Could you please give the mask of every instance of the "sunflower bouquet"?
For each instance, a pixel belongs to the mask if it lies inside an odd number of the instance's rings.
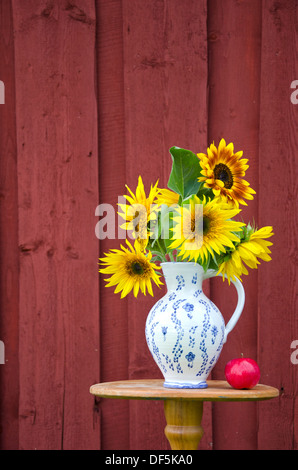
[[[234,152],[234,145],[222,139],[217,147],[212,143],[205,153],[196,153],[176,147],[171,147],[172,167],[167,188],[158,188],[158,181],[150,189],[147,197],[141,175],[134,194],[126,185],[129,194],[124,196],[128,204],[119,204],[119,214],[124,221],[122,227],[131,234],[131,242],[126,238],[126,246],[121,245],[119,249],[110,250],[100,261],[101,267],[98,272],[110,275],[106,287],[115,286],[115,293],[121,293],[121,299],[132,291],[136,298],[140,290],[145,296],[147,292],[153,296],[152,282],[158,286],[162,285],[159,263],[164,262],[196,262],[206,270],[211,268],[229,282],[249,273],[246,267],[254,269],[260,264],[260,260],[267,261],[271,260],[269,246],[273,244],[267,240],[273,235],[272,227],[268,226],[258,229],[252,224],[233,220],[241,212],[240,205],[247,205],[246,200],[252,200],[255,192],[247,181],[243,179],[248,168],[247,159],[242,158],[243,152]]]

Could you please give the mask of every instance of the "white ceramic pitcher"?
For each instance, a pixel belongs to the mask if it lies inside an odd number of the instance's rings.
[[[218,273],[212,270],[205,272],[201,266],[193,262],[169,262],[161,264],[167,287],[167,294],[155,304],[150,311],[147,318],[145,331],[147,343],[150,351],[165,379],[164,386],[171,388],[207,388],[206,379],[217,361],[228,335],[236,324],[243,310],[245,299],[244,289],[240,281],[232,281],[238,292],[238,303],[232,316],[226,326],[221,313],[211,300],[206,297],[202,290],[202,281],[214,276]]]

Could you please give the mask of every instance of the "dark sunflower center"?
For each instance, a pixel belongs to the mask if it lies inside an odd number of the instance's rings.
[[[195,220],[192,216],[191,221],[191,232],[194,233],[196,228],[195,225]]]
[[[203,235],[206,235],[208,232],[210,228],[210,224],[211,222],[209,217],[205,216],[203,216],[203,225],[202,229],[203,231]],[[199,231],[201,226],[200,224],[201,220],[199,221],[197,221],[197,227],[195,218],[192,218],[191,221],[191,233],[194,234],[194,233]]]
[[[143,274],[144,270],[143,266],[138,262],[133,262],[131,265],[131,269],[134,274],[139,275]]]
[[[222,163],[218,163],[214,168],[214,178],[217,179],[221,180],[224,184],[225,189],[230,189],[233,185],[233,176],[231,171],[229,167]]]
[[[203,219],[203,235],[207,235],[205,234],[209,232],[210,225],[210,221],[209,217],[204,216]]]

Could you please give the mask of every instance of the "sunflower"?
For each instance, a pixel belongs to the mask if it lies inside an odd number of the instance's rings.
[[[233,242],[238,242],[239,238],[232,232],[239,232],[245,223],[229,220],[240,212],[240,209],[232,208],[224,202],[216,200],[208,201],[204,198],[202,202],[197,196],[193,196],[190,200],[188,205],[179,207],[176,210],[178,214],[174,216],[175,225],[173,229],[173,242],[169,247],[173,249],[178,248],[179,254],[183,259],[188,258],[197,261],[204,265],[215,253],[219,254],[226,251],[226,247],[234,248]]]
[[[270,262],[271,258],[270,256],[271,252],[268,247],[273,244],[265,239],[273,236],[272,227],[267,226],[257,230],[249,225],[244,231],[244,235],[239,244],[236,244],[234,248],[224,256],[222,264],[220,264],[218,274],[223,274],[223,281],[225,277],[225,274],[230,284],[230,279],[235,280],[235,278],[241,279],[242,274],[248,275],[247,266],[252,269],[256,269],[260,263],[259,259]]]
[[[148,198],[146,196],[143,183],[141,176],[139,176],[135,195],[126,184],[126,187],[130,194],[123,197],[130,203],[130,205],[118,203],[118,204],[123,213],[119,212],[118,213],[126,222],[120,226],[121,228],[132,231],[132,235],[140,245],[143,251],[145,250],[150,232],[148,228],[148,223],[152,220],[156,220],[156,214],[157,206],[154,202],[159,191],[157,187],[158,181],[153,187],[152,184]]]
[[[141,249],[139,244],[135,241],[134,248],[128,240],[126,240],[127,248],[121,245],[121,250],[117,249],[110,250],[109,254],[105,254],[105,258],[100,258],[101,263],[106,267],[99,269],[99,273],[111,274],[111,277],[104,280],[109,283],[105,287],[117,286],[114,292],[117,293],[121,291],[121,298],[125,297],[130,292],[133,290],[134,296],[137,297],[139,290],[146,296],[146,289],[148,290],[149,294],[153,296],[153,293],[151,281],[152,281],[158,286],[162,285],[160,277],[154,269],[161,269],[151,262],[152,255],[149,251],[147,257]]]
[[[177,205],[179,200],[179,195],[176,193],[168,189],[161,189],[160,188],[159,193],[157,196],[156,203],[159,205],[166,205],[170,207],[170,206]]]
[[[222,138],[217,149],[213,142],[207,150],[207,155],[202,153],[197,154],[200,160],[202,170],[201,174],[202,176],[197,179],[201,182],[203,182],[205,187],[212,189],[215,196],[219,196],[235,206],[239,208],[239,204],[247,205],[244,199],[252,200],[255,192],[250,186],[248,182],[242,178],[248,168],[247,159],[242,159],[243,152],[241,151],[234,153],[234,147],[233,143],[226,144],[225,140]]]

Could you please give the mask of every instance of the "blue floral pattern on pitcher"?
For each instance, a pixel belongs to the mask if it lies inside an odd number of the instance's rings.
[[[202,275],[198,266],[190,266],[194,263],[184,263],[184,266],[188,264],[191,274],[185,277],[184,273],[177,273],[167,294],[153,306],[148,316],[146,324],[146,335],[148,346],[154,358],[165,378],[165,386],[199,388],[205,387],[207,377],[219,357],[223,344],[225,324],[222,316],[217,308],[204,294],[202,290]]]
[[[153,306],[147,318],[145,332],[148,346],[165,379],[164,386],[174,388],[205,388],[207,378],[219,357],[228,332],[234,327],[226,327],[221,313],[211,300],[206,297],[202,288],[202,281],[207,278],[213,276],[215,272],[204,273],[203,268],[195,263],[188,262],[176,263],[163,263],[162,267],[167,286],[167,294]],[[239,294],[242,288],[236,286],[238,293],[238,304],[233,316],[238,317],[231,322],[235,325],[242,311],[244,303],[244,292]]]

